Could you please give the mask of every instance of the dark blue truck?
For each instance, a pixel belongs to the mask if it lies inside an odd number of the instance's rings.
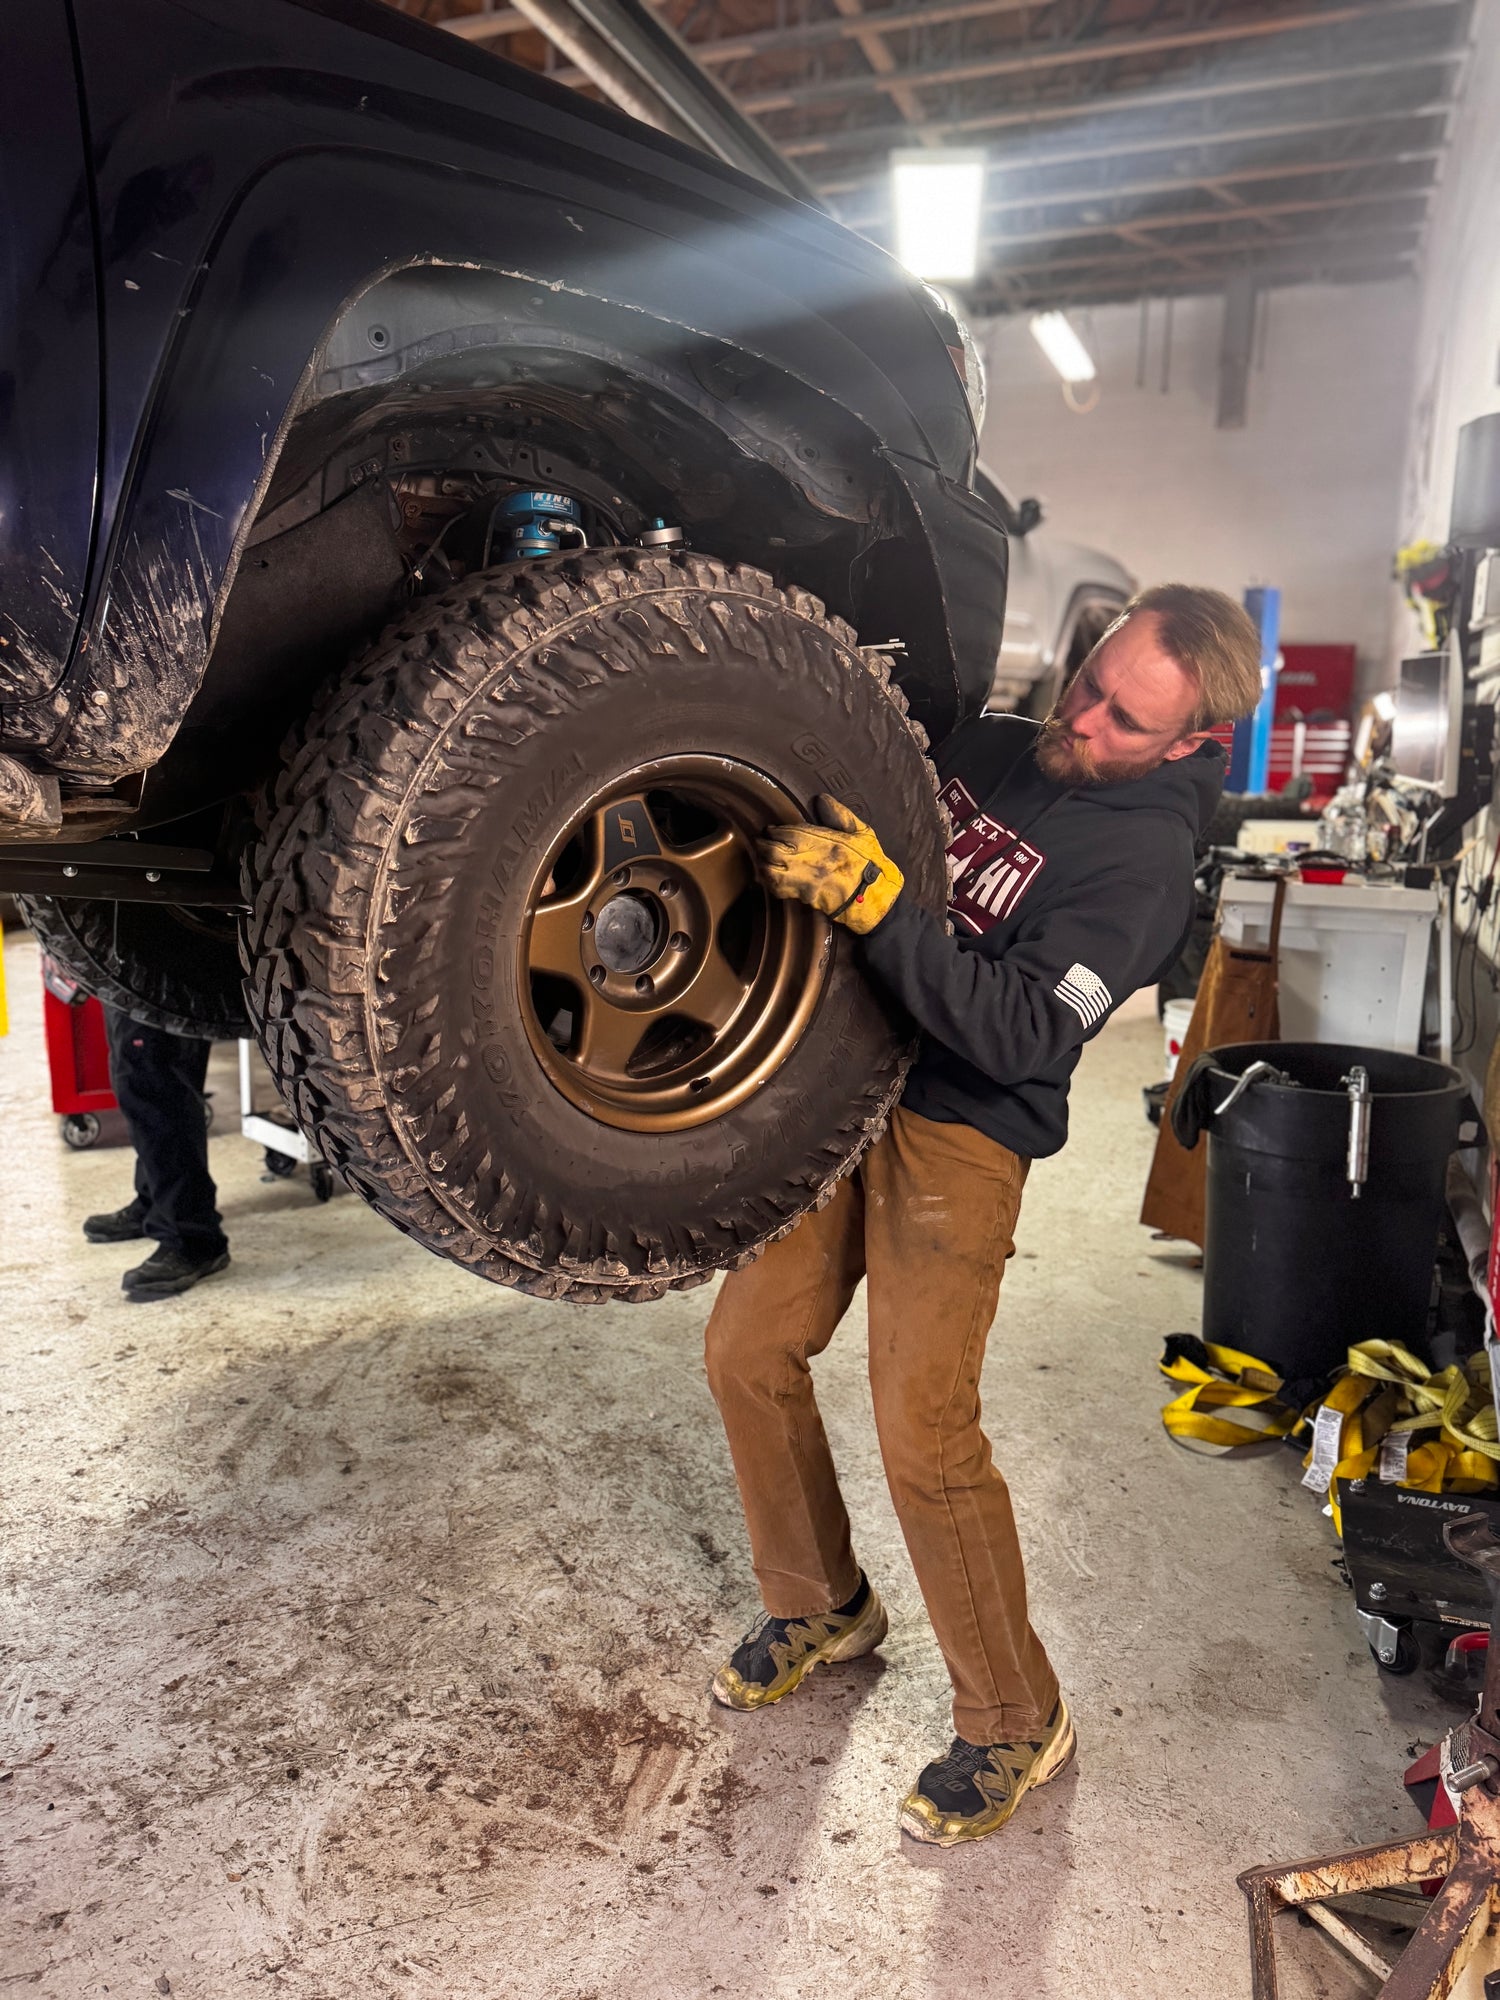
[[[651,1298],[741,1261],[828,1193],[878,1128],[903,1074],[903,1029],[860,977],[845,934],[760,890],[752,857],[757,831],[831,790],[868,813],[930,907],[943,906],[942,835],[923,743],[984,704],[1004,614],[1005,532],[972,487],[977,442],[958,323],[885,255],[805,203],[369,0],[31,0],[7,14],[0,111],[0,884],[24,896],[42,943],[90,989],[142,1019],[185,1033],[256,1034],[291,1111],[345,1180],[410,1235],[492,1279],[575,1300]]]

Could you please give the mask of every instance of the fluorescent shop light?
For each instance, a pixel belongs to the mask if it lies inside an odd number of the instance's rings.
[[[929,280],[966,280],[974,277],[978,260],[982,200],[985,176],[985,153],[976,149],[908,149],[891,153],[892,194],[897,258],[916,276]]]
[[[1096,375],[1095,363],[1065,313],[1057,310],[1034,315],[1030,321],[1030,329],[1034,338],[1065,383],[1075,383],[1093,380]]]

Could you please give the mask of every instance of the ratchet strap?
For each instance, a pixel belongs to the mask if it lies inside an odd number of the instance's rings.
[[[1279,1401],[1284,1380],[1255,1357],[1187,1335],[1169,1337],[1159,1366],[1168,1379],[1187,1386],[1162,1411],[1163,1426],[1177,1442],[1212,1447],[1225,1454],[1274,1438],[1295,1436],[1311,1423],[1314,1441],[1303,1462],[1310,1471],[1316,1461],[1318,1488],[1326,1484],[1329,1505],[1339,1532],[1339,1482],[1377,1476],[1387,1483],[1428,1493],[1486,1491],[1500,1485],[1500,1434],[1486,1351],[1434,1372],[1400,1343],[1375,1339],[1349,1347],[1346,1364],[1320,1402],[1300,1412]],[[1405,1437],[1406,1449],[1387,1456],[1387,1441]],[[1216,1414],[1224,1409],[1244,1413],[1237,1418]]]
[[[1283,1379],[1254,1356],[1186,1334],[1168,1337],[1159,1366],[1168,1379],[1188,1386],[1162,1410],[1162,1423],[1174,1440],[1231,1450],[1290,1435],[1301,1421],[1301,1414],[1278,1401]],[[1227,1409],[1251,1414],[1248,1421],[1214,1414]]]

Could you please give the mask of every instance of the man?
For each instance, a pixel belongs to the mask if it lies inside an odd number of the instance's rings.
[[[158,1247],[141,1263],[126,1271],[121,1284],[129,1302],[146,1302],[180,1294],[228,1266],[229,1251],[216,1206],[216,1187],[209,1171],[204,1089],[211,1042],[146,1027],[107,1004],[104,1009],[109,1047],[112,1086],[136,1150],[135,1198],[121,1210],[87,1217],[83,1226],[86,1239],[93,1244],[153,1239]]]
[[[1261,693],[1258,634],[1243,609],[1216,591],[1167,584],[1141,593],[1104,635],[1045,724],[986,716],[959,729],[938,758],[951,821],[949,928],[902,896],[903,878],[870,829],[835,800],[818,801],[824,825],[773,828],[761,851],[770,888],[809,903],[861,935],[865,966],[922,1029],[921,1050],[888,1130],[826,1206],[723,1285],[706,1331],[708,1378],[725,1423],[766,1612],[714,1678],[717,1700],[754,1710],[791,1693],[813,1666],[870,1652],[888,1629],[878,1594],[858,1566],[809,1370],[867,1275],[869,1366],[882,1459],[908,1550],[953,1683],[955,1740],[946,1756],[927,1766],[901,1808],[901,1828],[919,1840],[949,1845],[1002,1827],[1026,1791],[1052,1778],[1073,1755],[1074,1730],[1045,1648],[1028,1620],[1024,1571],[1007,1489],[980,1425],[979,1371],[1030,1163],[1065,1144],[1069,1082],[1083,1045],[1130,992],[1159,978],[1175,958],[1194,918],[1193,848],[1222,791],[1224,757],[1208,730],[1252,711]]]

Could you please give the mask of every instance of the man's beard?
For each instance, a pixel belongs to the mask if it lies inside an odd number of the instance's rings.
[[[1036,749],[1036,762],[1044,775],[1055,782],[1076,786],[1100,785],[1124,781],[1146,775],[1163,761],[1160,753],[1137,759],[1100,759],[1094,756],[1086,742],[1073,735],[1059,713],[1055,710],[1045,718]]]

